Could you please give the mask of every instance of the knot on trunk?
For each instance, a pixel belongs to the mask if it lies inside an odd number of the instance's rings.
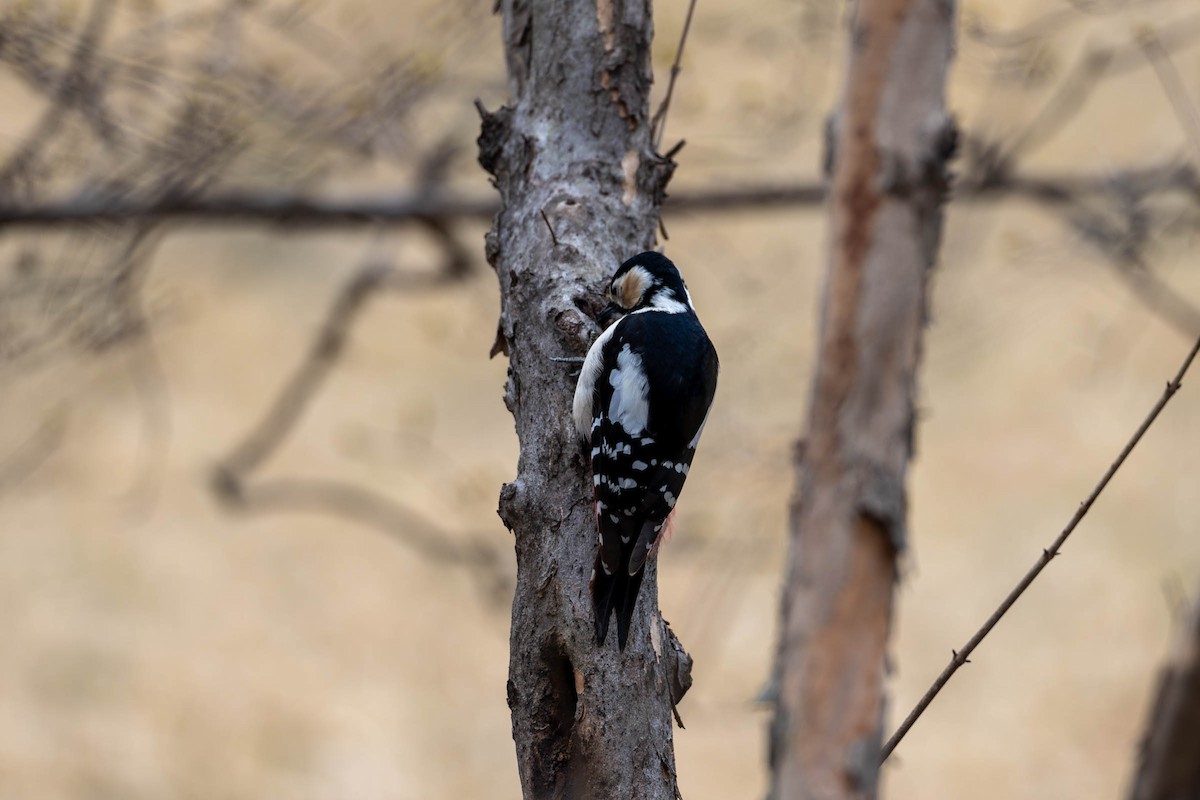
[[[494,112],[488,112],[481,102],[477,101],[476,107],[481,117],[481,131],[476,143],[479,149],[478,160],[481,166],[490,174],[498,178],[506,166],[503,152],[511,131],[513,110],[505,105]]]

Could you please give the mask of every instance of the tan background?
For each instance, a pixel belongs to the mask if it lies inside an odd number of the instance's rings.
[[[61,798],[513,798],[519,794],[504,696],[509,602],[462,570],[430,563],[379,532],[334,518],[291,515],[236,517],[213,504],[207,471],[244,433],[300,358],[336,287],[366,255],[419,260],[426,248],[406,234],[303,234],[245,229],[175,232],[158,252],[146,294],[167,392],[146,408],[135,348],[97,357],[67,350],[35,364],[0,365],[0,458],[40,430],[62,431],[62,445],[18,484],[0,486],[0,798]],[[953,206],[934,285],[912,493],[913,550],[899,594],[889,729],[1059,530],[1173,374],[1189,343],[1135,301],[1106,265],[1043,210],[1030,206]],[[1154,671],[1170,634],[1172,597],[1194,590],[1200,569],[1200,376],[1193,377],[1065,550],[910,734],[885,772],[885,794],[897,798],[1118,798],[1124,792]],[[676,741],[681,788],[688,800],[762,796],[766,713],[752,702],[768,672],[775,631],[792,447],[804,416],[823,243],[821,214],[791,210],[686,218],[668,213],[668,253],[681,267],[723,361],[720,393],[681,508],[679,535],[662,557],[662,610],[698,662]],[[499,485],[515,472],[516,440],[501,398],[504,359],[487,361],[498,303],[493,276],[482,265],[466,285],[422,295],[378,297],[358,327],[344,362],[267,475],[343,478],[377,489],[440,520],[451,532],[483,532],[503,554],[511,545],[494,512]],[[841,65],[838,16],[819,3],[701,0],[666,136],[687,138],[675,187],[812,177],[818,164],[820,122],[835,96]],[[1101,170],[1181,151],[1183,137],[1151,71],[1107,81],[1056,140],[1030,156],[1029,169]],[[491,107],[504,100],[496,19],[477,1],[453,47],[442,43],[450,22],[407,2],[346,2],[325,10],[327,21],[374,46],[409,47],[479,79],[444,104],[469,141],[474,135],[473,90]],[[950,100],[967,129],[1000,134],[1027,121],[1086,44],[1129,42],[1133,24],[1185,18],[1188,5],[1153,2],[1110,16],[1087,16],[1038,54],[1050,80],[1020,92],[995,77],[993,51],[963,40]],[[1189,236],[1156,247],[1154,264],[1184,293],[1200,302]],[[0,142],[17,142],[41,108],[34,96],[6,77]],[[1044,3],[976,0],[965,9],[1004,29],[1038,17]],[[657,3],[656,72],[666,74],[687,4]],[[1200,97],[1200,61],[1186,53],[1178,61],[1194,97]],[[464,189],[488,189],[467,156],[456,175]],[[466,235],[481,254],[482,225]]]

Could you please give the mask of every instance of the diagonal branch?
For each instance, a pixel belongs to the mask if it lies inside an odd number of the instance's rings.
[[[660,151],[665,131],[665,124],[677,78],[681,70],[681,63],[697,0],[690,0],[674,61],[671,67],[666,93],[661,104],[651,120],[652,139],[653,147],[656,152]]]
[[[429,223],[444,249],[444,263],[438,272],[430,274],[407,273],[385,265],[370,262],[351,277],[335,299],[309,351],[258,423],[214,469],[211,486],[218,499],[230,508],[257,513],[285,511],[332,514],[376,527],[431,559],[476,570],[495,588],[501,579],[495,552],[479,536],[464,544],[455,543],[464,537],[453,535],[397,501],[364,488],[336,480],[290,478],[251,482],[250,477],[284,443],[340,360],[352,328],[369,299],[381,290],[409,290],[442,286],[464,277],[470,257],[449,231],[433,221]]]
[[[320,331],[311,344],[307,356],[276,397],[271,407],[258,423],[221,463],[218,469],[217,483],[222,486],[237,484],[247,474],[257,469],[282,444],[341,358],[351,328],[370,297],[383,288],[410,288],[434,286],[447,280],[444,275],[420,276],[400,272],[389,266],[372,263],[358,271],[338,294]]]
[[[881,759],[886,760],[941,690],[962,665],[969,663],[970,655],[1050,562],[1060,551],[1062,547],[1169,401],[1182,386],[1182,380],[1200,349],[1200,338],[1189,352],[1172,380],[1168,382],[1161,396],[1092,491],[1082,503],[1066,526],[1050,546],[1044,550],[1039,558],[988,619],[960,649],[952,652],[952,659],[896,731],[883,747]]]
[[[97,45],[107,29],[116,5],[115,0],[95,0],[68,64],[54,88],[50,105],[14,153],[0,168],[0,195],[11,194],[12,185],[22,177],[47,143],[60,129],[67,111],[76,106],[81,107],[94,122],[103,138],[112,141],[117,131],[107,116],[97,116],[96,98],[88,94],[95,91],[87,76],[95,57]]]
[[[68,411],[63,406],[53,410],[24,441],[0,459],[0,496],[17,487],[31,474],[44,464],[58,449],[64,441],[69,419]]]
[[[1159,276],[1146,262],[1141,253],[1142,236],[1136,224],[1116,225],[1106,221],[1102,215],[1078,205],[1065,216],[1071,227],[1106,256],[1105,261],[1112,266],[1115,273],[1126,285],[1135,298],[1185,336],[1190,337],[1200,335],[1200,309]]]
[[[1200,113],[1188,97],[1182,78],[1166,46],[1154,31],[1148,29],[1141,32],[1139,42],[1146,57],[1154,68],[1160,83],[1182,128],[1191,147],[1195,158],[1200,159]]]

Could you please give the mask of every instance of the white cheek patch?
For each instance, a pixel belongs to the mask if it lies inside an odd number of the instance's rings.
[[[642,367],[641,359],[626,343],[617,356],[617,368],[610,373],[609,380],[614,390],[608,411],[609,418],[620,425],[629,435],[636,435],[644,431],[648,422],[648,383]]]
[[[656,295],[647,308],[672,314],[679,313],[686,313],[689,309],[687,305],[679,301],[664,291]]]

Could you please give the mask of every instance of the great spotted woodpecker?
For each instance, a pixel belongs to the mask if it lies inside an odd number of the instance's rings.
[[[616,319],[593,343],[585,359],[574,396],[573,413],[576,430],[590,446],[599,547],[591,585],[595,614],[595,631],[598,644],[604,644],[611,615],[616,612],[618,648],[625,647],[647,559],[653,555],[660,536],[669,531],[675,506],[685,481],[715,393],[718,371],[718,356],[698,318],[685,285],[675,265],[660,253],[646,252],[627,260],[615,273],[608,288],[609,304],[597,318],[601,325]]]

